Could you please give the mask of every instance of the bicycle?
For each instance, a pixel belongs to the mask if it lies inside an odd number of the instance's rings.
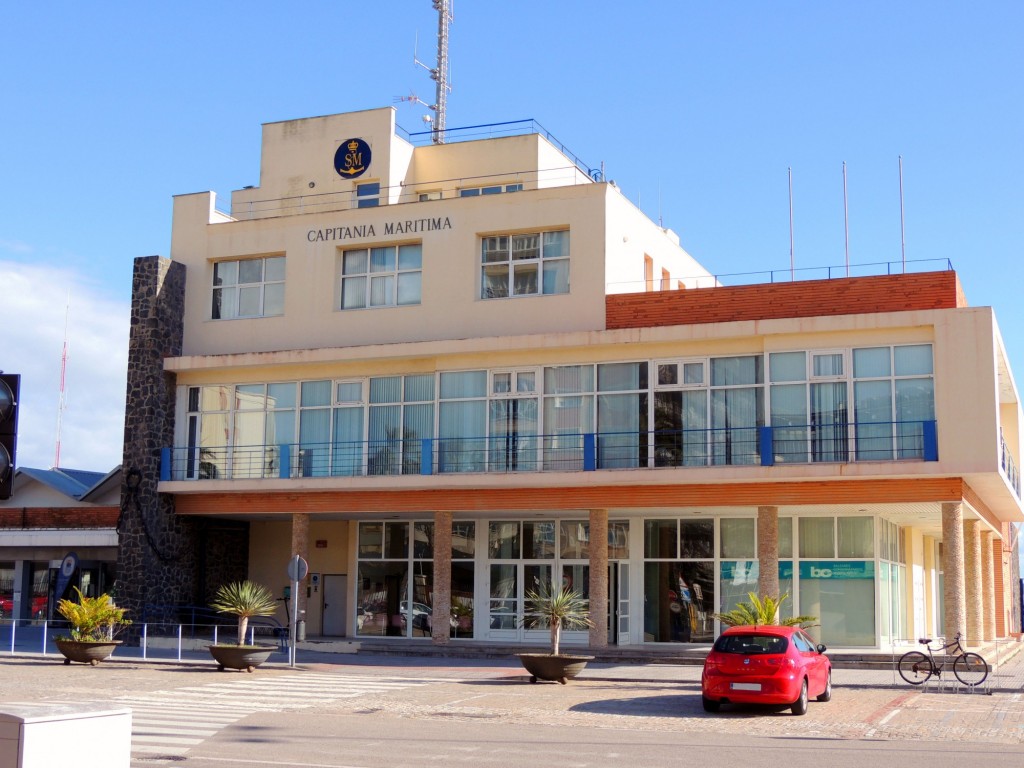
[[[930,645],[932,638],[919,639],[919,643],[926,647],[928,654],[918,651],[910,651],[900,657],[898,664],[899,675],[910,685],[922,685],[934,675],[939,678],[951,654],[947,652],[953,648],[957,652],[953,657],[953,673],[960,682],[969,687],[974,687],[982,684],[988,676],[989,670],[987,663],[980,654],[965,651],[961,644],[962,634],[958,632],[953,641],[934,648]],[[933,652],[946,652],[946,658],[936,662]]]

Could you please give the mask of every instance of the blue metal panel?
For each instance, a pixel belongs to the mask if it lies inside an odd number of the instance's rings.
[[[291,463],[290,456],[291,452],[290,448],[291,448],[290,444],[282,444],[278,446],[280,459],[279,468],[279,479],[287,479],[290,477]]]
[[[758,427],[760,460],[762,466],[774,466],[773,430],[771,426]]]
[[[930,421],[924,421],[922,425],[923,429],[923,457],[925,461],[938,461],[937,430],[936,421],[932,420]]]
[[[584,452],[583,459],[583,467],[585,471],[594,471],[596,468],[596,435],[593,433],[583,434],[583,448]]]
[[[170,448],[165,447],[161,448],[160,461],[160,481],[171,481],[171,472],[172,462],[171,460],[172,452]]]
[[[421,442],[421,475],[433,475],[433,438],[424,438]]]

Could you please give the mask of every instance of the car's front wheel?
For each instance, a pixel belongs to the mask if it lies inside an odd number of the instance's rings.
[[[802,715],[806,714],[808,706],[808,686],[807,679],[804,678],[801,685],[800,695],[792,705],[791,710],[794,715]]]
[[[827,702],[831,700],[832,692],[832,685],[831,670],[828,671],[826,682],[826,686],[823,692],[815,698],[820,702]]]
[[[702,696],[702,703],[704,711],[714,713],[720,710],[721,702]]]

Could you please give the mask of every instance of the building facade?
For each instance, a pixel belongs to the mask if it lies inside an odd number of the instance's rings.
[[[0,618],[22,621],[53,619],[58,599],[73,596],[72,587],[91,597],[109,590],[115,584],[118,540],[116,530],[122,481],[120,466],[108,473],[61,468],[41,469],[22,467],[15,472],[12,498],[0,502]]]
[[[593,645],[708,643],[720,629],[713,616],[754,592],[790,595],[786,610],[819,617],[818,637],[832,647],[875,648],[921,634],[963,631],[972,645],[1019,630],[1011,541],[1013,527],[1024,520],[1020,494],[1021,405],[992,308],[969,306],[954,271],[723,287],[663,229],[541,131],[419,147],[396,128],[391,108],[264,125],[260,184],[234,192],[227,212],[210,192],[175,197],[170,259],[138,258],[134,278],[124,465],[140,475],[122,530],[122,599],[136,605],[204,604],[222,580],[247,576],[283,592],[289,558],[301,554],[312,571],[296,599],[311,635],[451,642],[536,642],[546,633],[522,627],[527,593],[553,585],[572,585],[589,599],[596,626],[566,641]]]

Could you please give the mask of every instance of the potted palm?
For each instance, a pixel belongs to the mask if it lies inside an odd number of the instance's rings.
[[[526,596],[526,608],[523,623],[527,628],[549,628],[551,652],[544,654],[526,653],[517,655],[524,667],[531,676],[531,684],[539,679],[557,681],[563,685],[582,671],[593,656],[561,654],[560,649],[561,632],[563,628],[569,630],[587,629],[594,625],[589,615],[589,604],[579,591],[570,588],[560,587],[556,590],[549,588],[528,592]]]
[[[749,603],[739,602],[733,610],[727,612],[713,614],[721,623],[727,626],[762,626],[769,625],[810,627],[816,625],[817,618],[812,616],[800,616],[781,619],[780,614],[782,605],[789,597],[787,592],[778,598],[767,596],[761,598],[754,592],[748,592]]]
[[[216,612],[236,615],[238,622],[237,642],[233,644],[216,644],[208,646],[211,654],[218,663],[220,670],[231,669],[246,670],[251,673],[255,668],[267,660],[270,654],[275,650],[275,646],[245,643],[250,618],[273,615],[276,611],[276,600],[267,588],[249,580],[222,585],[218,590],[213,601],[210,605]]]
[[[75,586],[78,602],[62,598],[58,603],[56,611],[70,623],[70,636],[56,636],[54,640],[58,650],[65,656],[64,663],[69,664],[73,661],[95,665],[109,657],[122,641],[114,639],[115,634],[133,622],[125,618],[125,609],[117,607],[108,593],[94,597],[87,597]]]

